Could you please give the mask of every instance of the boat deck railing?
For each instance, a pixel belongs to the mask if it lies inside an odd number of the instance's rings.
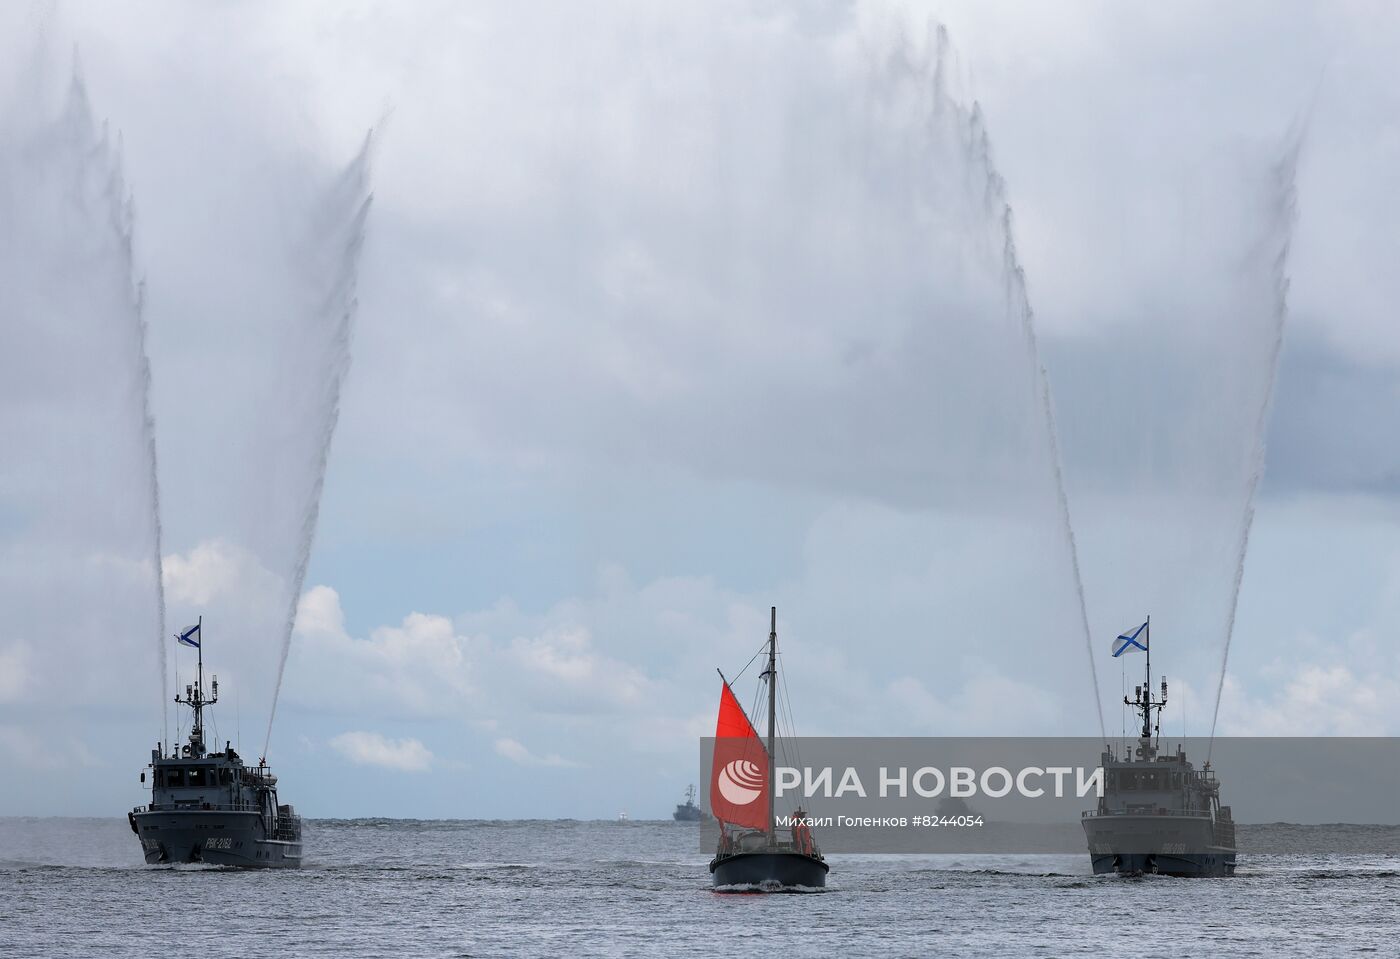
[[[1082,811],[1081,818],[1089,818],[1123,816],[1172,816],[1176,817],[1210,819],[1210,814],[1208,810],[1177,810],[1164,807],[1157,807],[1153,809],[1144,809],[1140,808],[1111,810],[1088,809]]]
[[[746,843],[741,840],[717,851],[716,858],[724,858],[729,856],[750,853],[764,853],[768,852],[785,853],[793,853],[812,856],[816,858],[824,858],[819,847],[814,842],[806,849],[801,848],[798,844],[791,841],[778,841],[773,843],[763,842],[752,842]]]
[[[154,803],[136,807],[131,811],[135,813],[152,812],[224,811],[243,812],[260,812],[261,810],[257,803],[242,801],[230,803],[215,803],[195,801],[191,800],[168,803]]]
[[[301,817],[293,813],[288,813],[279,812],[274,827],[272,838],[277,840],[292,841],[299,839],[301,830]]]

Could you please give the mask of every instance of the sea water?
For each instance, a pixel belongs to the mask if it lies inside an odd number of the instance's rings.
[[[1393,954],[1400,931],[1400,861],[1369,855],[1242,855],[1237,876],[1227,879],[1091,876],[1087,856],[956,857],[942,856],[832,856],[828,889],[804,895],[714,893],[695,825],[670,822],[319,820],[306,823],[307,862],[302,869],[263,872],[198,866],[147,867],[125,821],[117,819],[0,819],[0,955],[7,956],[629,956],[675,955],[994,956],[1093,954],[1149,957],[1319,955],[1365,952]]]

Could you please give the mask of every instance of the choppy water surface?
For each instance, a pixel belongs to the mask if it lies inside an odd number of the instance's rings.
[[[712,893],[694,826],[667,822],[429,822],[394,820],[308,822],[308,863],[302,870],[269,872],[143,866],[135,838],[121,820],[0,819],[0,956],[205,956],[784,955],[1063,955],[1080,952],[1140,956],[1393,953],[1400,931],[1400,864],[1391,858],[1358,856],[1246,856],[1238,877],[1223,880],[1125,879],[1089,876],[1087,857],[833,857],[829,890],[806,895],[728,895]]]

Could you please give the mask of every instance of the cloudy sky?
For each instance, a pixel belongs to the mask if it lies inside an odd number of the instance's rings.
[[[1209,732],[1253,474],[1263,462],[1218,724],[1222,734],[1396,734],[1400,665],[1392,624],[1400,614],[1400,333],[1393,321],[1400,198],[1400,19],[1388,4],[794,4],[757,0],[711,4],[226,4],[196,12],[174,3],[40,5],[1,13],[0,264],[0,559],[0,757],[19,774],[0,796],[0,814],[110,814],[142,801],[138,776],[163,717],[141,349],[149,358],[168,634],[201,614],[221,688],[217,735],[262,751],[287,611],[298,610],[269,756],[302,811],[322,815],[663,817],[697,773],[697,739],[712,729],[720,668],[733,675],[763,642],[775,604],[797,732],[813,735],[1099,734],[1090,650],[1108,733],[1122,726],[1113,636],[1152,613],[1157,666],[1174,686],[1165,728]],[[1039,393],[1038,361],[1049,379],[1090,627],[1086,647]],[[335,424],[309,568],[296,591],[297,554],[328,424]],[[1022,269],[1038,342],[1025,337],[1011,262]],[[347,304],[354,304],[348,370],[336,404]],[[165,642],[171,672],[187,683],[194,660]]]

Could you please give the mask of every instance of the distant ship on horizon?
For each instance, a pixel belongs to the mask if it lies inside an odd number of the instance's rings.
[[[680,822],[700,822],[710,818],[695,801],[696,793],[695,784],[689,785],[685,794],[685,802],[677,805],[673,815],[674,820]]]
[[[302,822],[290,805],[278,805],[277,778],[262,759],[256,767],[248,767],[229,742],[222,752],[208,753],[205,748],[203,710],[218,701],[218,681],[213,677],[210,698],[205,698],[202,676],[202,619],[175,637],[179,643],[200,651],[196,678],[174,702],[192,708],[193,721],[188,740],[166,755],[164,742],[151,751],[151,802],[128,812],[128,822],[140,841],[147,864],[204,863],[262,868],[300,866],[302,855]]]

